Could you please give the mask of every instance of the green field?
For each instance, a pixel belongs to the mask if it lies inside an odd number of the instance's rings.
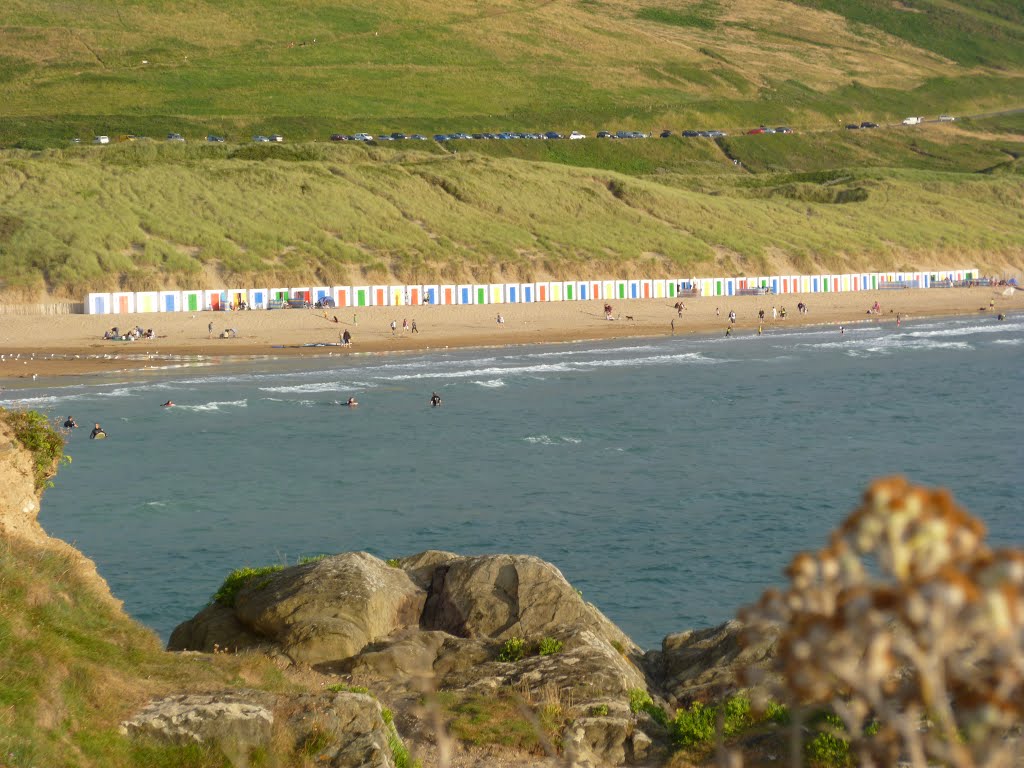
[[[758,0],[613,3],[602,0],[495,0],[487,4],[440,7],[417,0],[356,5],[324,0],[207,0],[56,3],[10,0],[0,12],[0,291],[19,301],[49,295],[79,299],[87,289],[193,287],[221,284],[479,281],[683,272],[785,272],[961,263],[1013,270],[1023,262],[1020,155],[1024,140],[1024,95],[1024,13],[1000,0]],[[666,127],[678,135],[662,140],[411,142],[332,145],[330,133],[407,133],[633,129],[656,133]],[[908,114],[997,114],[948,124],[845,132],[843,124],[868,120],[891,126]],[[745,136],[746,129],[761,124],[795,126],[796,135]],[[684,128],[728,130],[730,137],[716,141],[677,137]],[[255,133],[286,135],[284,146],[253,145]],[[115,146],[86,146],[96,134],[109,135]],[[171,131],[186,135],[184,146],[161,141]],[[229,137],[223,146],[204,142],[210,132]],[[124,134],[154,137],[116,145]]]

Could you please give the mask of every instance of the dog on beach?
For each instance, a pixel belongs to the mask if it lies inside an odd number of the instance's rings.
[[[630,321],[634,320],[634,317],[630,315],[626,315],[625,318],[626,320],[630,320]]]

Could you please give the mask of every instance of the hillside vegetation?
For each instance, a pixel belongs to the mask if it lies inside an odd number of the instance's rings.
[[[9,0],[0,11],[0,104],[0,143],[59,144],[74,136],[129,133],[162,136],[173,130],[200,137],[211,131],[239,138],[276,131],[295,139],[324,139],[331,131],[411,132],[690,127],[736,129],[765,122],[833,126],[845,120],[948,112],[974,113],[1024,103],[1024,15],[1017,4],[995,0],[674,0],[611,2],[604,0],[491,0],[487,3],[440,5],[422,0],[381,0],[372,4],[333,0],[180,0],[84,0],[75,4]]]
[[[43,294],[79,300],[89,290],[268,284],[488,281],[622,275],[796,272],[943,266],[965,262],[999,271],[1019,269],[1024,248],[1020,162],[1024,119],[1008,111],[1024,105],[1024,12],[999,0],[687,0],[613,3],[602,0],[510,0],[442,6],[414,0],[357,4],[332,0],[137,0],[61,3],[9,0],[0,11],[0,265],[0,289],[7,298],[34,300]],[[675,138],[646,140],[407,142],[333,145],[325,141],[330,133],[536,130],[673,129]],[[845,132],[843,124],[941,113],[997,115],[949,124]],[[95,134],[155,137],[107,147],[68,146],[72,136],[88,143]],[[725,128],[731,136],[716,141],[678,138],[682,128]],[[796,135],[744,136],[744,129],[760,124],[795,126]],[[251,134],[284,133],[284,146],[254,145]],[[161,141],[171,131],[186,134],[185,145]],[[209,132],[228,136],[226,144],[206,144]]]
[[[216,146],[145,143],[9,154],[0,163],[0,269],[10,289],[33,294],[47,290],[79,300],[86,290],[268,284],[398,282],[512,281],[599,275],[802,273],[866,268],[938,267],[967,261],[996,269],[1024,254],[1024,179],[1018,159],[1024,144],[1011,138],[982,140],[936,127],[929,132],[754,136],[721,141],[668,139],[627,142],[482,142],[487,151],[445,152],[429,143],[423,151],[397,145]],[[896,155],[905,167],[890,168]]]

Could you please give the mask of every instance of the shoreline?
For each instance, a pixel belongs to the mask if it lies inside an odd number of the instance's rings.
[[[605,319],[602,300],[490,305],[438,305],[348,308],[326,310],[298,309],[123,315],[9,315],[0,320],[0,382],[29,384],[34,378],[59,378],[265,362],[293,358],[310,359],[556,343],[580,343],[622,339],[723,334],[728,326],[736,336],[755,335],[760,323],[766,336],[779,328],[861,324],[867,322],[896,324],[897,315],[909,321],[926,317],[996,314],[1024,310],[1024,292],[1003,296],[1003,287],[980,287],[727,297],[686,298],[681,318],[673,307],[675,299],[641,299],[612,301],[614,321]],[[116,325],[123,330],[137,326],[155,330],[157,338],[132,341],[106,341],[102,334]],[[338,339],[346,328],[353,334],[353,345],[341,346]],[[402,331],[403,320],[416,321],[418,332]],[[772,320],[772,307],[787,310],[787,317]],[[237,338],[219,338],[226,328],[237,328]],[[879,315],[866,311],[877,301],[883,309]],[[808,304],[808,314],[797,313],[799,301]],[[736,324],[729,323],[728,312],[736,311]],[[759,309],[766,311],[763,323],[757,318]],[[500,312],[505,323],[496,323]]]

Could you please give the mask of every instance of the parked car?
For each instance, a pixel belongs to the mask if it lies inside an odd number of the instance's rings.
[[[209,134],[206,138],[207,141],[213,143],[225,143],[225,138],[221,136],[217,135]]]
[[[276,143],[284,143],[284,136],[277,134],[275,134],[270,137],[270,141]]]
[[[946,114],[943,114],[938,117],[939,122],[952,122],[956,120],[955,116],[950,115]]]
[[[673,135],[671,130],[663,130],[660,134],[660,138],[668,138],[672,136]]]
[[[790,134],[794,133],[793,129],[785,126],[775,127],[774,131],[775,133],[786,134]]]
[[[762,127],[749,130],[746,133],[749,135],[765,134],[765,129]]]
[[[715,139],[719,138],[723,138],[728,136],[727,132],[722,131],[718,130],[713,130],[708,132],[708,136]]]
[[[860,124],[860,128],[865,129],[871,129],[878,128],[878,124],[869,121],[865,121]]]
[[[99,135],[94,137],[92,143],[100,145],[105,145],[110,143],[109,137],[105,135]]]
[[[860,129],[860,125],[851,123],[852,124],[848,124],[844,127],[848,130],[856,130]]]
[[[330,141],[337,142],[345,141],[350,138],[346,136],[341,134],[332,134],[330,137]]]
[[[551,140],[558,139],[562,139],[563,137],[562,135],[554,131],[550,131],[543,134],[543,138]]]
[[[445,142],[449,140],[448,136],[444,134],[435,134],[432,139],[437,142]]]
[[[425,141],[428,139],[424,136],[419,134],[414,134],[408,137],[410,140]]]
[[[395,132],[390,135],[391,140],[404,140],[407,138],[405,134],[399,132]]]
[[[353,140],[360,141],[373,141],[373,136],[367,133],[358,133],[353,136]]]
[[[167,141],[174,142],[185,142],[185,138],[181,134],[177,133],[168,133],[167,137]]]
[[[919,116],[912,116],[903,119],[902,123],[905,125],[917,125],[923,122],[924,118]]]
[[[680,134],[684,137],[690,138],[695,137],[699,137],[700,133],[695,130],[685,130]]]
[[[597,138],[615,138],[615,136],[610,132],[606,130],[602,130],[597,133]]]
[[[257,135],[253,137],[253,142],[258,143],[270,143],[270,138],[266,136],[262,135]]]
[[[571,140],[579,140],[587,138],[585,134],[574,130],[570,134],[568,138]]]

